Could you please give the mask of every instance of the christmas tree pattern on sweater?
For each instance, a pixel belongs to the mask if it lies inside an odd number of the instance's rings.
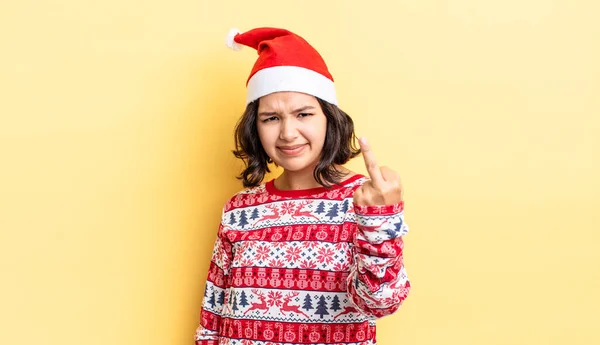
[[[362,175],[355,175],[338,186],[297,191],[278,191],[272,181],[237,193],[225,205],[211,260],[201,313],[200,324],[196,331],[195,340],[197,345],[233,344],[238,345],[310,344],[375,344],[375,319],[395,313],[409,293],[410,286],[403,263],[403,237],[408,231],[403,212],[403,203],[383,206],[358,206],[353,203],[353,192],[369,179]]]

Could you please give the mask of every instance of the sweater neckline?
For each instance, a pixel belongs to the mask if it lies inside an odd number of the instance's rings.
[[[284,197],[297,197],[308,196],[338,189],[344,187],[349,184],[365,176],[358,173],[340,182],[340,184],[335,184],[330,188],[322,187],[324,186],[318,187],[305,189],[295,190],[280,190],[275,187],[274,183],[275,179],[273,179],[265,183],[265,188],[268,193]]]

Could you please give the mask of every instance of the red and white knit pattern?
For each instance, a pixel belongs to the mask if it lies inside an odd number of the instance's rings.
[[[368,179],[362,175],[356,175],[333,189],[320,188],[298,191],[278,191],[271,182],[238,193],[226,203],[214,248],[207,281],[200,322],[195,337],[196,345],[233,344],[238,345],[311,344],[375,344],[375,319],[395,312],[409,293],[410,286],[403,263],[403,236],[408,232],[403,213],[403,203],[383,206],[360,206],[353,204],[353,192]]]

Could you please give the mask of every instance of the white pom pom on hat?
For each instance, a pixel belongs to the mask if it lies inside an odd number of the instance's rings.
[[[242,49],[242,45],[238,44],[235,40],[235,36],[236,36],[241,32],[237,29],[235,28],[231,28],[233,29],[230,29],[228,34],[226,37],[226,45],[230,48],[235,51],[240,51],[238,50]]]
[[[237,29],[230,29],[226,39],[227,46],[235,51],[240,50],[243,45],[256,49],[259,55],[247,80],[247,94],[246,105],[261,97],[276,92],[289,91],[305,93],[317,97],[334,105],[338,105],[333,79],[321,55],[303,38],[285,29],[265,27],[261,27],[242,33]]]

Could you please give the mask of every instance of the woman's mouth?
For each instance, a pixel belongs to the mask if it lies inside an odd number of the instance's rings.
[[[285,146],[279,146],[278,149],[284,154],[288,156],[294,156],[298,155],[303,151],[307,144],[301,144],[303,145]]]

